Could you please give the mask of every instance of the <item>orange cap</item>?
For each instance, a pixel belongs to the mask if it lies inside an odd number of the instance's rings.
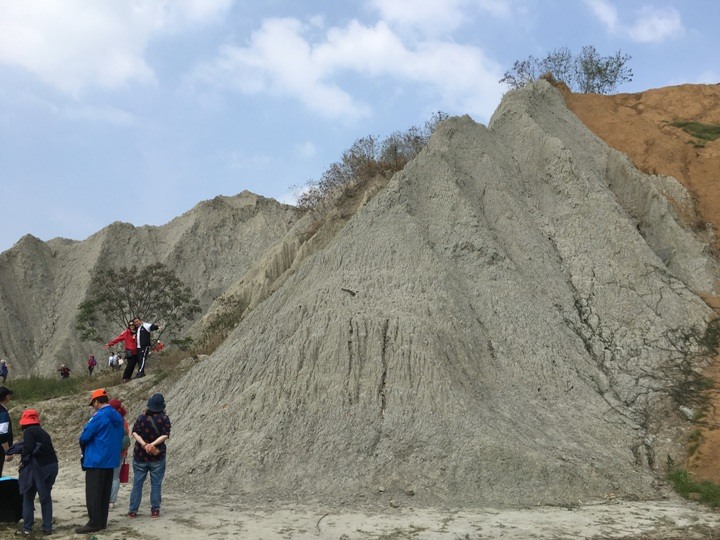
[[[36,425],[40,425],[40,419],[38,411],[34,409],[27,409],[23,411],[23,412],[19,421],[19,426]]]
[[[108,397],[108,395],[105,389],[101,388],[102,389],[97,389],[92,392],[91,396],[91,400],[89,405],[92,406],[92,404],[97,398],[102,397]]]

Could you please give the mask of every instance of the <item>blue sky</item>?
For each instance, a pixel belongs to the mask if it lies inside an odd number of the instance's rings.
[[[285,202],[293,202],[290,187],[316,178],[358,138],[368,135],[384,136],[425,122],[434,111],[468,115],[486,124],[506,89],[497,82],[515,61],[565,47],[577,53],[583,45],[594,45],[601,55],[628,53],[635,79],[618,90],[631,93],[679,83],[720,83],[720,61],[715,51],[720,2],[715,0],[193,0],[0,0],[0,251],[5,251],[28,232],[46,241],[57,236],[81,240],[115,221],[161,226],[203,200],[247,190]]]

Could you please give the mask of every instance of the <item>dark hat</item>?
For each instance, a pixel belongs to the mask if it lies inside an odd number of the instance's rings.
[[[2,386],[0,386],[0,400],[5,398],[8,394],[9,395],[14,393],[6,387]]]
[[[163,395],[159,393],[154,393],[149,399],[147,403],[147,409],[153,412],[161,412],[165,410],[165,401]]]

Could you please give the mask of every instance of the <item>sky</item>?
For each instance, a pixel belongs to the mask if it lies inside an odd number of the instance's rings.
[[[634,79],[617,90],[628,93],[683,83],[720,83],[720,58],[715,50],[720,0],[42,0],[0,0],[0,252],[8,249],[27,233],[46,241],[58,237],[82,240],[115,221],[161,226],[202,201],[247,190],[293,204],[293,187],[315,180],[359,138],[371,135],[381,138],[423,124],[438,110],[451,115],[466,114],[486,125],[508,87],[498,82],[516,60],[543,56],[564,46],[577,54],[584,45],[593,45],[601,55],[628,54]]]

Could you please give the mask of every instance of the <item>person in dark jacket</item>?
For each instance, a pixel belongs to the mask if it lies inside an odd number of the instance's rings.
[[[109,398],[105,389],[98,389],[92,392],[90,404],[96,411],[82,430],[79,441],[82,452],[82,463],[86,478],[86,504],[89,520],[85,526],[76,529],[76,533],[85,534],[99,531],[107,527],[108,514],[114,468],[120,465],[120,452],[123,436],[123,420],[120,414],[109,405]]]
[[[14,393],[5,386],[0,386],[0,447],[2,450],[2,455],[0,455],[0,477],[3,476],[3,470],[5,461],[12,461],[13,455],[6,455],[5,452],[9,449],[13,442],[12,424],[7,407],[10,400],[10,396]]]
[[[22,512],[23,522],[22,534],[31,535],[34,522],[34,501],[36,494],[39,495],[42,517],[42,528],[43,534],[48,535],[52,533],[52,527],[53,513],[51,491],[58,473],[58,459],[50,436],[40,425],[40,417],[38,411],[34,409],[25,409],[22,414],[19,423],[23,431],[23,443],[19,476],[20,491],[23,497],[23,508]]]
[[[132,429],[132,437],[136,440],[133,452],[133,486],[130,497],[128,517],[135,518],[140,506],[144,481],[148,473],[150,474],[151,493],[150,491],[151,517],[156,518],[160,516],[161,492],[166,465],[166,447],[165,442],[169,439],[171,426],[170,420],[165,411],[165,402],[162,394],[156,393],[151,396],[147,403],[147,410],[136,419]]]
[[[139,317],[135,317],[134,322],[136,329],[137,355],[138,365],[138,371],[135,378],[140,378],[145,376],[145,367],[146,361],[151,349],[151,332],[157,330],[161,330],[162,327],[155,324],[144,322]]]

